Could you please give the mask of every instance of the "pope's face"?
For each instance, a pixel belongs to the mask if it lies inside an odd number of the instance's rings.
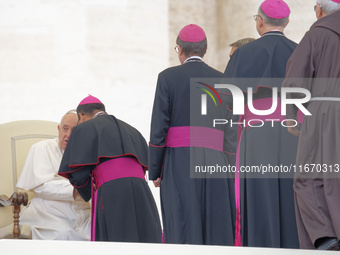
[[[78,119],[76,114],[68,114],[66,115],[65,115],[60,124],[59,126],[58,124],[58,131],[59,131],[58,135],[59,141],[59,145],[61,149],[65,150],[67,143],[73,129],[77,124]]]

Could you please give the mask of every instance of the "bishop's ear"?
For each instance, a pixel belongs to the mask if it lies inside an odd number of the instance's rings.
[[[285,27],[288,25],[290,20],[288,19],[286,24]]]
[[[78,124],[82,124],[80,123],[84,122],[84,114],[82,113],[78,113]]]

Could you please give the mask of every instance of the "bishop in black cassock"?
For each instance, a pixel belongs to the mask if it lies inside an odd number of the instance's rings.
[[[299,248],[298,242],[294,209],[293,175],[284,175],[281,171],[269,175],[253,174],[241,172],[237,173],[235,178],[237,215],[236,226],[236,244],[245,246],[268,247]],[[280,0],[266,0],[261,4],[258,13],[255,17],[257,30],[262,37],[241,47],[235,51],[230,60],[223,76],[231,83],[238,86],[244,93],[245,98],[247,98],[247,89],[251,86],[254,105],[256,109],[269,109],[272,103],[273,87],[281,88],[281,83],[285,75],[287,61],[297,45],[285,36],[283,31],[288,22],[290,10],[286,3]],[[236,165],[238,170],[245,170],[241,167],[282,166],[294,166],[296,155],[297,140],[294,136],[290,135],[280,122],[283,118],[280,113],[280,105],[278,105],[277,110],[269,116],[259,116],[251,113],[245,105],[245,114],[241,116],[239,122],[245,121],[246,125],[240,124],[238,136],[238,146],[236,158]],[[247,124],[250,119],[262,120],[264,124],[262,127],[252,127]],[[267,121],[264,119],[277,119],[278,122]],[[230,91],[224,91],[227,95]],[[260,121],[257,126],[262,125]],[[254,126],[256,122],[251,122]]]
[[[204,171],[204,166],[229,166],[233,160],[233,151],[227,141],[234,136],[225,130],[226,126],[213,127],[213,119],[225,118],[226,107],[221,107],[217,95],[210,88],[213,84],[199,84],[199,78],[216,78],[220,79],[222,74],[204,63],[202,58],[206,51],[207,46],[205,33],[199,26],[191,24],[183,28],[179,34],[176,48],[182,65],[169,68],[159,73],[152,115],[149,154],[149,178],[154,181],[155,186],[160,188],[164,235],[165,243],[225,245],[234,245],[234,208],[233,181],[232,176],[223,176],[226,178],[216,178],[203,174],[191,172],[196,166]],[[210,96],[207,101],[207,115],[201,115],[201,107],[200,102],[202,92],[201,88],[212,92],[219,105],[214,105]],[[198,82],[193,82],[191,87],[191,80],[197,78]]]
[[[160,221],[154,198],[146,181],[144,175],[148,167],[148,149],[145,139],[135,128],[105,112],[105,107],[97,98],[90,96],[81,101],[77,108],[77,113],[81,124],[75,127],[66,147],[60,167],[59,174],[69,179],[71,184],[77,189],[82,198],[87,201],[92,197],[92,228],[91,239],[97,241],[138,242],[160,243],[162,239]]]

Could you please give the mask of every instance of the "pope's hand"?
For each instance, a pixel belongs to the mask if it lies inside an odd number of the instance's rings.
[[[79,201],[83,200],[78,191],[75,187],[73,190],[73,197],[75,201]]]

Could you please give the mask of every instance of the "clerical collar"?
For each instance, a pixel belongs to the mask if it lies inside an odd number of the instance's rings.
[[[184,61],[184,64],[190,62],[203,62],[203,59],[201,57],[197,56],[192,56],[188,58]]]
[[[103,111],[99,111],[101,112],[96,113],[93,118],[93,119],[97,117],[102,115],[106,115],[107,113]]]
[[[278,30],[279,29],[276,29],[268,31],[261,36],[263,37],[269,35],[277,35],[282,36],[286,37],[285,36],[282,31]]]

